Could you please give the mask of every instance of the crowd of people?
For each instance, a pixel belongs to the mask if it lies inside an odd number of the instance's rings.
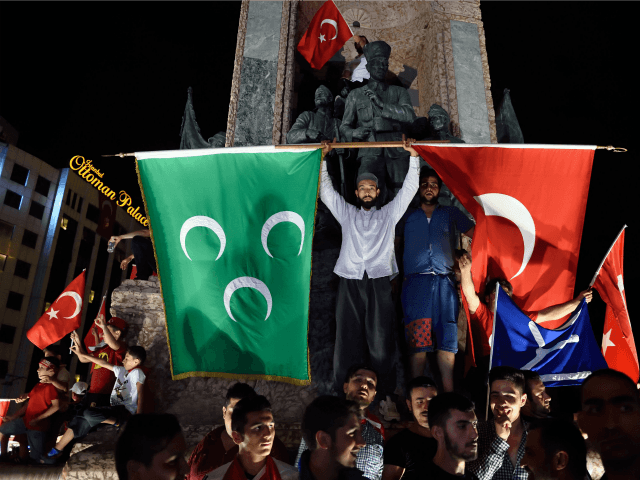
[[[3,417],[0,427],[0,458],[19,463],[52,464],[63,462],[68,456],[72,442],[84,438],[96,425],[105,424],[119,426],[127,421],[130,415],[143,413],[145,372],[143,365],[146,358],[145,348],[138,346],[127,346],[123,340],[127,325],[120,317],[111,317],[108,322],[100,314],[91,328],[97,344],[86,351],[77,332],[70,333],[73,344],[71,349],[82,363],[92,363],[90,383],[77,382],[71,387],[69,373],[61,362],[62,350],[59,345],[48,346],[44,351],[37,370],[39,382],[32,390],[15,399],[16,404],[23,403],[22,407],[13,413]],[[13,436],[19,445],[18,454],[13,456],[8,455],[9,438]]]
[[[406,404],[411,417],[407,427],[389,436],[379,418],[370,409],[377,393],[379,374],[368,364],[353,364],[346,372],[342,387],[343,396],[321,395],[308,405],[301,420],[301,441],[296,455],[277,437],[271,403],[246,383],[237,383],[229,387],[221,414],[225,423],[206,434],[186,458],[188,448],[180,426],[174,415],[142,413],[142,387],[145,377],[141,367],[145,356],[143,347],[129,346],[119,366],[82,352],[80,346],[73,349],[81,361],[91,361],[114,375],[109,405],[96,406],[101,397],[89,397],[90,385],[78,381],[68,392],[59,360],[50,349],[37,367],[40,382],[28,393],[15,400],[25,405],[2,423],[2,452],[6,459],[8,436],[20,441],[19,458],[29,457],[33,463],[57,464],[71,441],[83,438],[94,426],[104,423],[122,427],[114,454],[119,479],[238,480],[331,480],[499,479],[590,479],[592,475],[610,480],[637,478],[640,465],[640,396],[636,384],[624,374],[610,369],[594,371],[581,386],[581,410],[572,417],[550,411],[550,398],[538,374],[505,366],[492,368],[489,379],[489,413],[487,421],[471,399],[459,392],[440,392],[434,381],[425,375],[411,379],[406,386]],[[66,430],[52,449],[47,451],[52,432],[54,441],[64,423]]]

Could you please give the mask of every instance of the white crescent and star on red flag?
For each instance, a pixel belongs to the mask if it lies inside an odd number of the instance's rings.
[[[335,34],[331,39],[330,37],[329,41],[334,40],[338,37],[338,25],[336,21],[331,19],[323,19],[321,23],[320,24],[320,28],[321,30],[323,24],[327,23],[333,25],[335,29]],[[325,41],[326,41],[325,37],[320,31],[320,36],[318,37],[321,43]]]
[[[517,199],[511,196],[499,193],[488,193],[473,197],[482,207],[486,216],[499,216],[511,221],[516,225],[522,236],[524,247],[524,252],[521,266],[517,273],[510,278],[513,279],[522,273],[530,260],[535,247],[536,233],[535,223],[529,211],[524,204]]]
[[[74,301],[75,307],[72,314],[68,316],[64,316],[65,319],[70,319],[74,317],[80,313],[82,309],[82,299],[78,293],[71,291],[67,291],[60,295],[52,305],[46,315],[48,315],[50,321],[54,318],[58,319],[57,313],[60,313],[61,309],[60,307],[58,311],[53,308],[63,297],[67,296],[71,297]]]

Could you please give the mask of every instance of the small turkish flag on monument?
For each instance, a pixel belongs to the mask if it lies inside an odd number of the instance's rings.
[[[640,374],[638,358],[626,303],[626,295],[624,290],[623,273],[624,245],[624,233],[625,225],[597,271],[591,283],[598,292],[607,305],[602,344],[602,352],[609,367],[624,373],[630,377],[634,382],[638,381]]]
[[[340,13],[333,1],[329,0],[320,8],[311,21],[309,26],[300,41],[297,48],[298,50],[314,69],[321,69],[324,65],[353,35],[352,31]]]
[[[39,348],[43,349],[59,340],[72,331],[76,329],[80,326],[82,309],[85,290],[85,270],[71,282],[57,299],[53,302],[49,308],[36,323],[26,334],[28,339]]]

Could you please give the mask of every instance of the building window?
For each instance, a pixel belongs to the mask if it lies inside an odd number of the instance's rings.
[[[66,205],[69,206],[71,201],[71,197],[73,192],[69,188],[68,193],[66,199]]]
[[[89,245],[94,246],[95,244],[95,232],[92,230],[84,226],[83,231],[82,241],[86,242]]]
[[[9,223],[4,221],[0,220],[0,254],[7,254],[13,234],[15,230],[15,225]]]
[[[29,212],[29,216],[30,215],[41,220],[43,218],[45,209],[44,205],[32,200]]]
[[[14,270],[14,275],[19,277],[21,278],[28,279],[29,277],[30,270],[31,264],[28,263],[24,261],[18,259],[16,263],[15,272]]]
[[[77,193],[74,192],[73,198],[71,204],[71,208],[74,209],[75,209],[76,203],[78,197]]]
[[[78,213],[81,213],[83,202],[83,198],[81,197],[79,197],[77,207],[77,209],[76,209]]]
[[[31,231],[25,228],[22,240],[22,245],[26,246],[35,250],[37,242],[38,238],[38,234]]]
[[[23,186],[26,185],[29,173],[28,169],[20,165],[14,163],[14,167],[10,179],[11,180]]]
[[[98,224],[99,223],[100,215],[100,211],[97,207],[90,203],[89,203],[87,208],[86,217],[86,218],[94,223]]]
[[[22,306],[24,296],[16,292],[10,291],[8,295],[6,307],[10,309],[20,311]]]
[[[8,325],[0,325],[0,342],[9,344],[13,343],[16,331],[15,327]]]
[[[44,196],[48,196],[51,183],[48,179],[39,175],[35,186],[35,191],[40,194]]]
[[[0,360],[0,379],[5,379],[8,373],[8,361],[4,360]]]
[[[22,197],[22,196],[10,190],[7,190],[5,195],[4,204],[19,210],[21,205]]]

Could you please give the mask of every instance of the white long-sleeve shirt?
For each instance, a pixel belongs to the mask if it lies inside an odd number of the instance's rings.
[[[367,211],[349,204],[335,191],[327,171],[326,162],[322,161],[320,195],[322,200],[342,227],[342,242],[340,254],[334,270],[338,276],[349,279],[362,279],[365,271],[370,278],[379,278],[387,276],[395,276],[398,272],[394,244],[396,223],[401,219],[419,187],[419,157],[411,157],[409,168],[402,187],[393,200],[379,210],[374,207]]]

